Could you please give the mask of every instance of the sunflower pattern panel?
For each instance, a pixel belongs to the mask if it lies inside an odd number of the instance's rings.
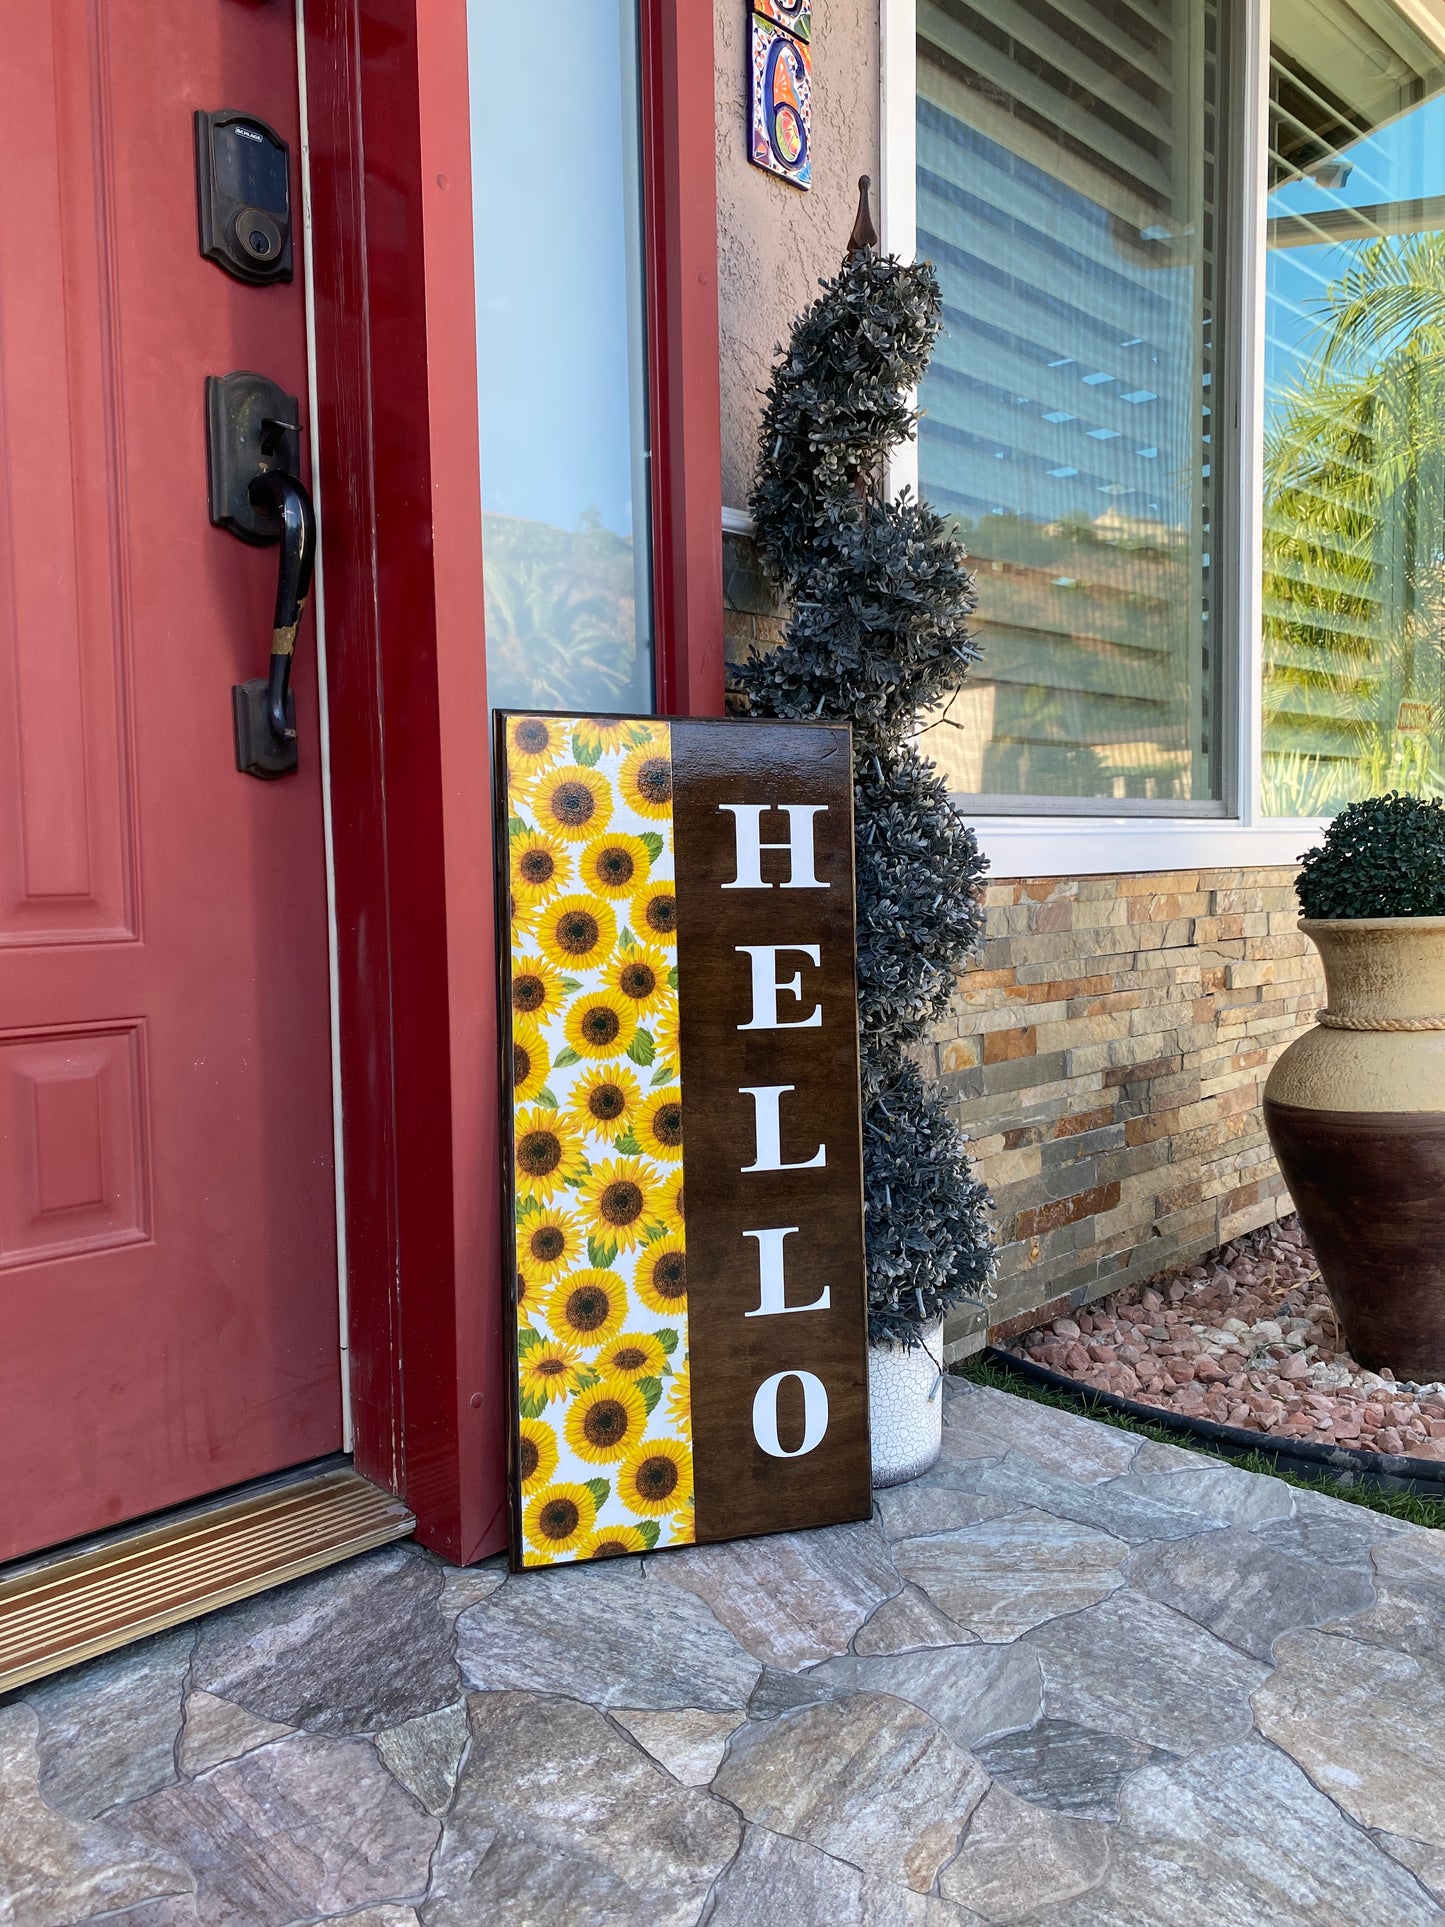
[[[508,716],[504,740],[508,824],[518,1402],[521,1565],[531,1567],[691,1543],[695,1540],[683,1192],[683,1089],[679,1042],[671,742],[667,723],[540,716]]]

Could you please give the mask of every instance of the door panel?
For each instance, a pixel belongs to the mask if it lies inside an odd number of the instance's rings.
[[[269,784],[235,773],[229,686],[265,671],[277,551],[248,548],[207,522],[203,377],[244,366],[306,395],[302,284],[247,287],[199,257],[190,117],[195,108],[241,108],[266,118],[292,143],[292,207],[300,207],[293,10],[232,0],[11,0],[0,72],[0,290],[0,1321],[0,1558],[81,1533],[338,1448],[340,1435],[325,899],[314,648],[307,625],[295,669],[301,773]]]
[[[0,195],[0,654],[17,780],[4,784],[0,827],[0,944],[130,933],[131,825],[118,705],[129,639],[120,558],[121,493],[112,345],[114,321],[103,194],[114,171],[108,124],[89,109],[107,104],[104,77],[93,71],[94,45],[66,49],[46,9],[22,0],[18,20],[7,24],[7,54],[0,80],[6,161],[27,191]]]

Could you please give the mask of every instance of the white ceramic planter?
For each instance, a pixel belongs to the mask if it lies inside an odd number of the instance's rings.
[[[942,1321],[923,1329],[921,1346],[907,1347],[887,1342],[869,1344],[870,1421],[872,1450],[872,1482],[875,1489],[894,1486],[920,1475],[938,1460],[941,1450],[943,1406]]]

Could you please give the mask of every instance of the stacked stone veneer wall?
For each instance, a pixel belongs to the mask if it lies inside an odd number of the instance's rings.
[[[977,968],[961,978],[950,1012],[925,1052],[925,1065],[955,1096],[955,1111],[996,1200],[999,1263],[997,1304],[953,1321],[946,1336],[952,1358],[1008,1332],[1200,1254],[1291,1209],[1263,1129],[1262,1091],[1271,1063],[1324,1002],[1317,955],[1298,929],[1292,870],[1251,868],[990,884],[985,943]]]

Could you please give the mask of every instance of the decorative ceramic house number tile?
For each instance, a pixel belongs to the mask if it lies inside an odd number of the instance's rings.
[[[750,114],[749,151],[753,163],[804,189],[811,187],[811,0],[755,0],[749,18]]]

